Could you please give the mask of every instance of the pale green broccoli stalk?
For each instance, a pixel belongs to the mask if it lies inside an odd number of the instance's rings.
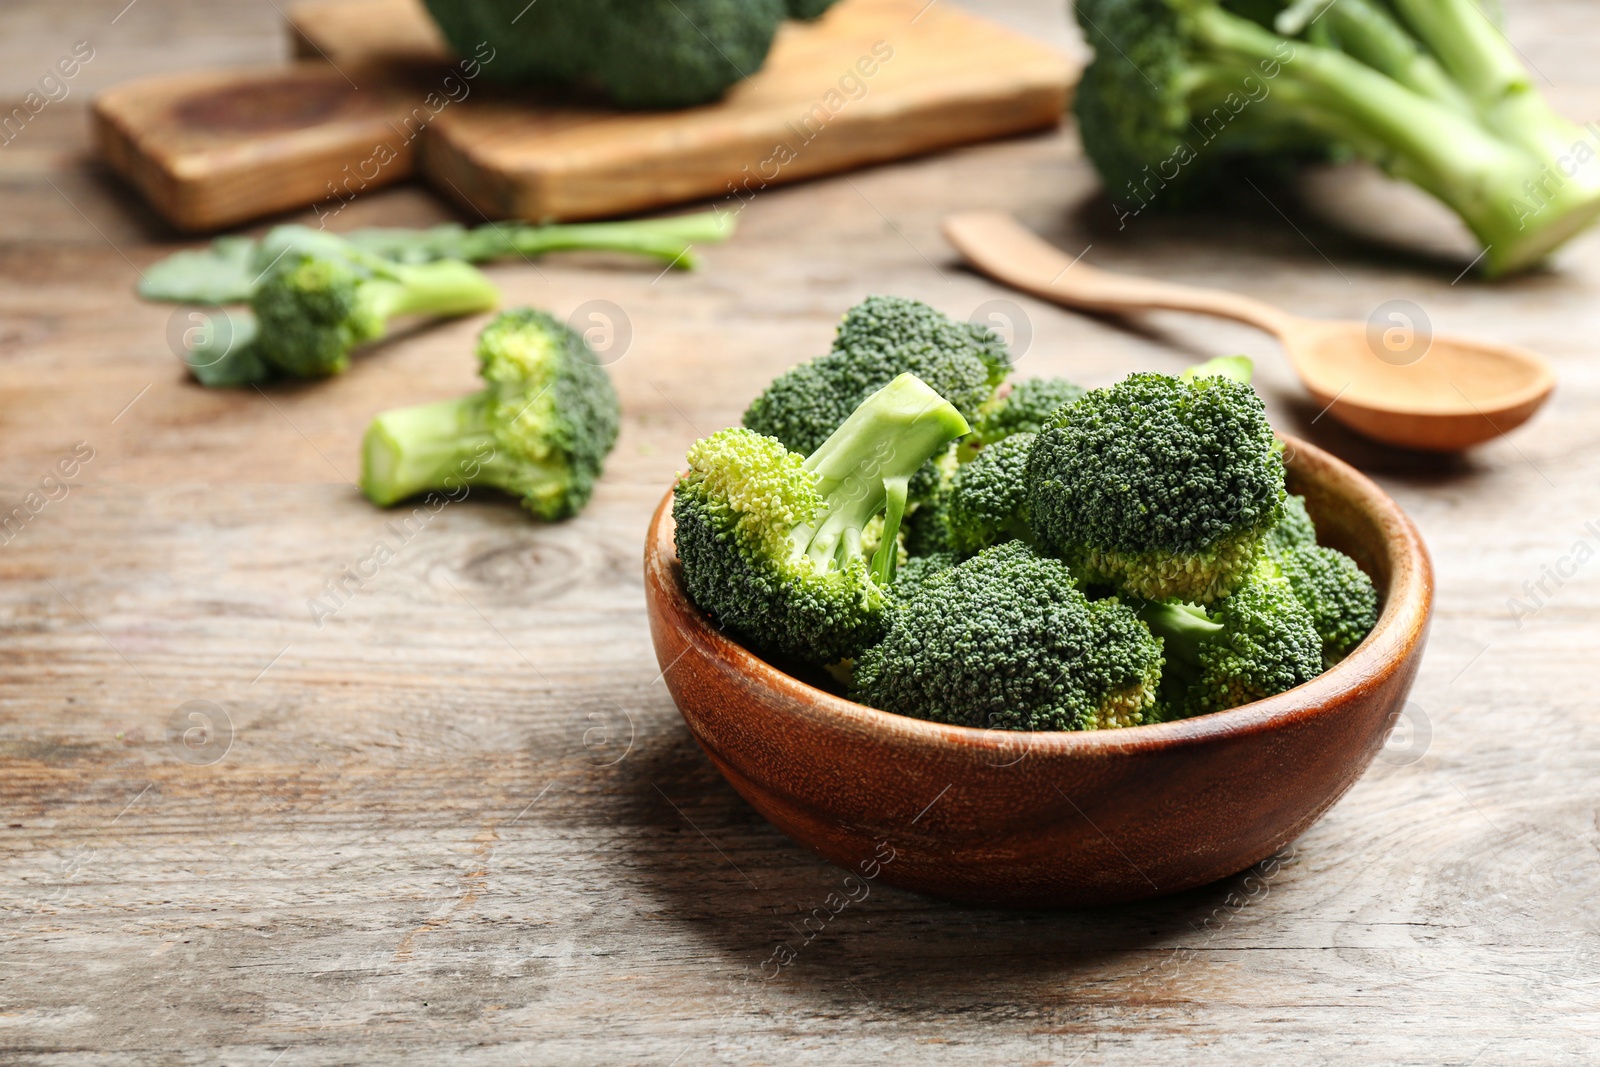
[[[517,497],[534,516],[551,522],[575,515],[589,500],[620,428],[620,403],[609,378],[582,337],[543,311],[521,309],[504,312],[488,324],[479,337],[477,352],[486,388],[469,396],[385,412],[370,424],[363,443],[362,490],[375,505],[388,506],[429,490],[458,491],[463,485],[493,487]]]
[[[1224,375],[1203,374],[1187,381],[1161,374],[1137,373],[1110,387],[1094,390],[1057,413],[1034,443],[1027,471],[1029,520],[1039,547],[1069,562],[1086,582],[1107,584],[1144,598],[1208,603],[1235,591],[1255,566],[1264,536],[1278,521],[1284,496],[1284,466],[1261,400],[1251,388]]]
[[[807,458],[784,447],[780,441],[743,428],[726,429],[693,444],[673,498],[677,550],[689,598],[708,616],[757,651],[820,666],[851,657],[878,639],[898,556],[898,529],[904,510],[908,480],[923,463],[969,429],[959,410],[913,375],[904,373],[870,396]],[[863,530],[880,515],[884,518],[877,552],[870,558],[863,547]]]
[[[338,256],[352,252],[380,257],[398,263],[417,264],[449,259],[480,263],[517,256],[530,258],[551,252],[581,250],[614,251],[654,258],[675,269],[692,270],[700,263],[692,248],[725,241],[734,230],[734,213],[711,211],[664,218],[569,224],[532,225],[516,221],[496,222],[469,229],[452,223],[424,229],[366,228],[338,234],[298,224],[274,226],[260,241],[240,236],[221,236],[204,249],[179,251],[143,270],[137,292],[146,300],[207,305],[248,302],[262,276],[285,254],[297,252]]]
[[[1490,275],[1528,268],[1600,216],[1600,175],[1593,134],[1561,118],[1545,103],[1512,46],[1471,0],[1256,0],[1232,4],[1214,0],[1076,0],[1078,18],[1095,55],[1074,98],[1083,144],[1113,198],[1129,212],[1196,201],[1201,186],[1227,173],[1230,160],[1294,163],[1309,157],[1367,159],[1430,193],[1456,212],[1485,248],[1480,260]]]
[[[1130,609],[1113,598],[1090,602],[1077,588],[1068,567],[1016,541],[993,547],[951,568],[936,571],[913,587],[895,609],[885,638],[857,659],[853,696],[866,704],[903,715],[976,728],[1020,730],[1086,730],[1125,727],[1156,721],[1162,647]]]
[[[351,348],[382,337],[391,319],[403,315],[458,316],[492,309],[499,301],[499,290],[476,268],[454,259],[415,265],[397,264],[364,254],[294,251],[285,253],[263,276],[250,301],[259,325],[256,347],[263,359],[277,369],[295,377],[323,377],[347,370]]]

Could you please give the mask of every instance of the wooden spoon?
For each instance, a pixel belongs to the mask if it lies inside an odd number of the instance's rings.
[[[1379,322],[1308,320],[1239,294],[1111,273],[1076,262],[1003,213],[975,212],[948,216],[943,223],[944,234],[973,267],[1010,286],[1056,303],[1085,310],[1118,313],[1158,310],[1187,311],[1240,321],[1277,336],[1299,377],[1327,413],[1359,433],[1382,442],[1428,451],[1457,451],[1494,438],[1522,424],[1546,401],[1556,383],[1552,370],[1540,356],[1515,346],[1434,335],[1410,322],[1421,310],[1407,304]]]

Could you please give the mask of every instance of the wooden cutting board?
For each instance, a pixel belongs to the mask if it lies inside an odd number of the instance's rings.
[[[817,23],[784,25],[764,68],[715,104],[669,112],[627,112],[535,91],[494,87],[483,74],[494,62],[491,48],[465,63],[449,53],[418,0],[309,0],[289,8],[290,34],[301,62],[276,70],[163,76],[110,90],[95,102],[96,129],[103,155],[175,223],[186,229],[210,229],[321,200],[338,201],[411,174],[413,164],[439,190],[489,218],[564,219],[599,218],[716,197],[750,198],[769,186],[1055,125],[1064,113],[1077,69],[1063,54],[936,0],[844,0]]]

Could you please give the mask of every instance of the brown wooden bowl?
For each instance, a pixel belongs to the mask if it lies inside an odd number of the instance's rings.
[[[1431,563],[1417,530],[1391,498],[1355,469],[1308,443],[1286,437],[1290,489],[1305,495],[1322,542],[1352,555],[1379,587],[1382,609],[1376,628],[1346,661],[1290,692],[1234,709],[1183,721],[1099,732],[988,731],[922,721],[872,709],[814,687],[776,668],[717,630],[688,600],[675,554],[669,492],[653,518],[645,549],[646,596],[655,649],[669,689],[696,740],[733,787],[775,826],[836,864],[930,896],[988,905],[1057,907],[1128,901],[1187,889],[1245,870],[1295,839],[1350,788],[1381,747],[1410,690],[1423,650],[1434,596]]]

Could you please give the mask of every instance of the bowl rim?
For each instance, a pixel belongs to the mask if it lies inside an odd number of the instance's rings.
[[[1019,750],[1037,757],[1105,756],[1163,751],[1258,735],[1340,708],[1347,698],[1376,686],[1406,660],[1425,635],[1433,606],[1432,561],[1417,529],[1392,498],[1361,472],[1319,447],[1289,435],[1279,434],[1292,474],[1311,470],[1377,521],[1391,574],[1379,620],[1357,649],[1333,667],[1292,690],[1231,709],[1176,721],[1097,731],[1016,731],[943,724],[877,709],[815,687],[774,666],[719,629],[688,598],[676,556],[671,511],[673,491],[670,487],[652,517],[645,547],[647,579],[653,574],[675,610],[668,613],[683,620],[684,656],[692,648],[734,670],[751,682],[788,698],[784,703],[805,716],[899,741],[986,756]],[[664,679],[676,663],[663,666]]]

